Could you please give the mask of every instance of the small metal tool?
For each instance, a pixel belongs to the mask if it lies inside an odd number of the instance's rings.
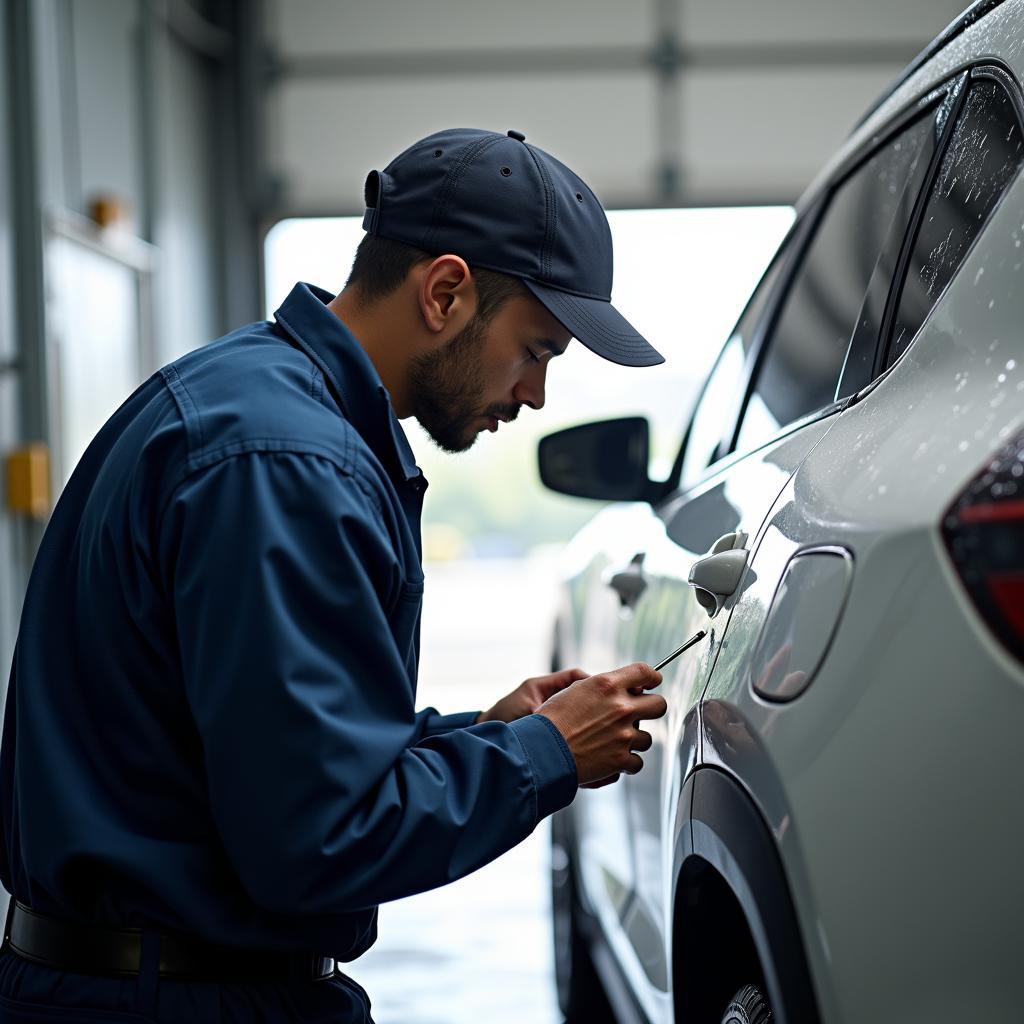
[[[653,667],[655,671],[659,671],[678,656],[694,645],[706,636],[706,631],[700,630],[695,635]]]

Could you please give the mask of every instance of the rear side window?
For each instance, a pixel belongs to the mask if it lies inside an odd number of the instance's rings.
[[[980,78],[972,84],[939,169],[913,245],[907,273],[898,304],[885,365],[892,365],[909,345],[961,264],[1002,193],[1015,177],[1024,157],[1021,129],[1011,99],[997,82]]]
[[[803,259],[769,339],[737,438],[740,450],[752,449],[784,426],[834,401],[844,359],[875,265],[893,225],[895,213],[910,206],[899,202],[924,145],[933,132],[934,116],[930,113],[903,130],[848,176],[835,191]]]

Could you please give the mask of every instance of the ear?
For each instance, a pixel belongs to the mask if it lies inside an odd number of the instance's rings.
[[[422,317],[428,329],[436,333],[461,330],[473,315],[476,305],[475,287],[469,267],[461,257],[453,254],[439,256],[424,268],[420,281],[418,297]]]

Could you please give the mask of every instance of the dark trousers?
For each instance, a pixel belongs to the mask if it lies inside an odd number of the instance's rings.
[[[128,979],[70,973],[35,964],[4,948],[0,950],[0,1024],[45,1024],[49,1022],[84,1024],[197,1024],[276,1024],[282,1022],[312,1024],[372,1024],[369,996],[354,980],[342,974],[323,981],[298,983],[288,982],[233,983],[199,982],[159,979],[154,965],[144,965],[138,977]]]

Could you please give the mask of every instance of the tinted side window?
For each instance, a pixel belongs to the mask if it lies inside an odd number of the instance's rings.
[[[924,144],[933,130],[934,118],[930,114],[913,123],[849,175],[834,193],[792,285],[770,339],[741,426],[738,442],[740,449],[752,448],[787,424],[833,402],[846,353],[875,264],[890,232],[897,209],[909,206],[899,202]]]
[[[694,482],[717,456],[723,453],[719,447],[735,415],[743,386],[746,360],[756,328],[763,315],[785,259],[785,244],[776,255],[747,305],[734,331],[722,351],[706,383],[697,405],[688,434],[681,476],[681,485],[685,487]]]
[[[960,265],[1003,191],[1014,178],[1024,156],[1021,131],[1011,99],[997,83],[982,79],[971,86],[930,194],[914,244],[894,323],[886,365],[891,365],[908,346]]]

